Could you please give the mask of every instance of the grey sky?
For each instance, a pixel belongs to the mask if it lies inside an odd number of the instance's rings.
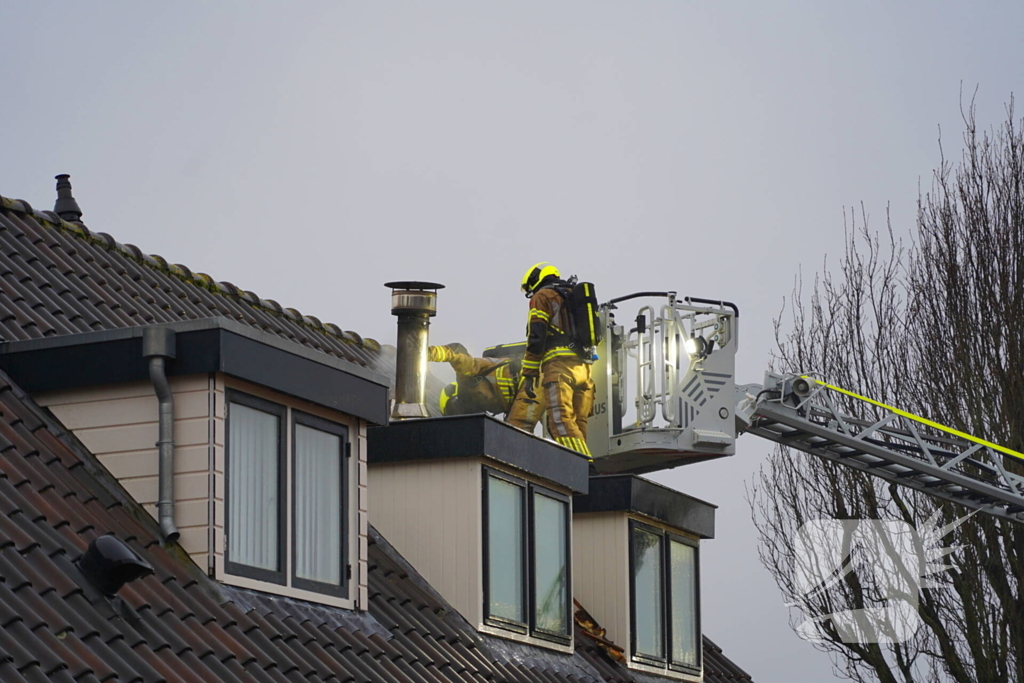
[[[0,193],[52,209],[55,173],[68,172],[90,228],[389,344],[395,335],[383,281],[426,278],[445,283],[431,339],[463,342],[472,349],[520,337],[527,305],[517,288],[525,267],[545,259],[596,283],[603,299],[647,288],[736,301],[742,309],[738,380],[759,382],[773,344],[772,325],[800,267],[808,276],[843,250],[843,207],[864,203],[877,229],[890,202],[897,233],[910,234],[918,188],[938,162],[937,129],[941,124],[948,154],[959,151],[959,88],[979,86],[979,122],[997,123],[1010,92],[1024,93],[1024,4],[909,2],[534,2],[66,3],[0,2]],[[776,586],[757,560],[755,537],[742,490],[770,448],[746,436],[735,458],[661,474],[656,479],[719,505],[718,538],[705,545],[703,571],[704,630],[760,683],[830,679],[829,659],[791,634]]]

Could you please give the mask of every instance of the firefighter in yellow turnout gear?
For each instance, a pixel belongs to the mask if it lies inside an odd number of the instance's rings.
[[[591,378],[591,364],[571,347],[570,322],[564,299],[553,285],[560,283],[558,269],[546,263],[539,263],[529,269],[523,277],[522,289],[530,301],[527,328],[527,349],[522,365],[522,380],[508,419],[509,423],[531,432],[543,411],[547,410],[546,424],[550,435],[560,444],[590,457],[590,453],[586,443],[587,423],[594,402],[594,384]]]
[[[518,362],[513,362],[508,359],[473,358],[460,343],[444,346],[428,346],[428,360],[432,362],[448,362],[456,373],[458,380],[446,386],[440,398],[440,407],[443,415],[457,415],[483,412],[507,414],[515,396],[518,380]]]

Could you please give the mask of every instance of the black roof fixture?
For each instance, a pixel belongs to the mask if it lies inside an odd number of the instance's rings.
[[[54,212],[64,220],[71,222],[81,222],[82,212],[77,202],[72,195],[72,187],[69,179],[71,174],[60,174],[54,177],[57,181],[56,187],[58,196],[54,208]]]
[[[89,581],[108,597],[113,597],[127,583],[139,578],[154,574],[154,568],[125,543],[112,535],[106,535],[95,538],[90,544],[86,552],[79,560],[79,568]]]

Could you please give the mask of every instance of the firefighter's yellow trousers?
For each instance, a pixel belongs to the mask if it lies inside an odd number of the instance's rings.
[[[590,457],[590,453],[586,443],[587,423],[593,405],[594,395],[594,384],[591,378],[591,366],[576,357],[563,356],[550,359],[543,363],[540,387],[535,387],[536,399],[530,399],[521,386],[513,404],[507,421],[511,424],[531,432],[545,409],[547,413],[546,423],[549,433],[560,444]]]

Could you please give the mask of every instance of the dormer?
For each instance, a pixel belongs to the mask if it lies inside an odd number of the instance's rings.
[[[574,497],[574,595],[606,632],[606,638],[624,649],[626,663],[631,669],[693,681],[702,680],[700,609],[700,541],[714,537],[715,506],[634,475],[591,477],[588,492]]]
[[[573,628],[571,566],[573,495],[587,490],[588,462],[583,456],[484,415],[407,420],[368,430],[370,521],[449,603],[481,632],[571,653]]]
[[[261,332],[229,319],[213,319],[10,342],[0,346],[0,365],[70,430],[156,519],[165,481],[160,472],[161,413],[168,408],[173,425],[171,517],[179,545],[212,577],[230,585],[351,609],[367,608],[366,426],[387,422],[388,388],[385,377],[352,363]],[[147,338],[165,338],[161,367],[167,382],[169,405],[159,399]]]

